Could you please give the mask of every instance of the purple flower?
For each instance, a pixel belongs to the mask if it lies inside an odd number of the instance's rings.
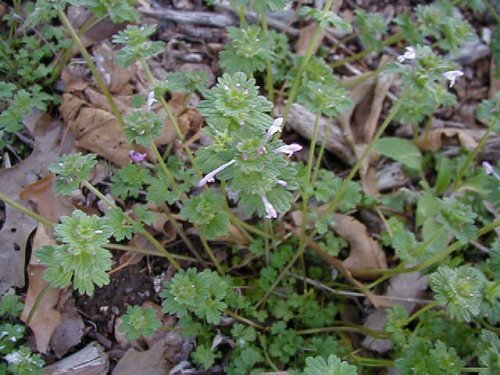
[[[261,198],[263,202],[267,215],[264,217],[273,219],[278,217],[278,214],[276,210],[273,206],[269,201],[265,195],[261,195]]]
[[[216,174],[217,174],[228,167],[235,163],[236,161],[237,160],[233,159],[228,162],[218,167],[212,171],[210,172],[203,178],[199,181],[199,187],[201,187],[207,184],[207,183],[214,182]]]
[[[133,150],[131,150],[128,152],[128,156],[131,161],[136,163],[140,163],[146,160],[147,158],[147,154],[145,153],[141,153],[137,151]]]

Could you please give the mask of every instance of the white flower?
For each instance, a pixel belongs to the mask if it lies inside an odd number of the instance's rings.
[[[449,88],[453,87],[457,78],[464,75],[465,74],[461,71],[457,70],[452,70],[454,71],[450,71],[443,73],[443,76],[450,81]]]
[[[264,217],[268,218],[272,218],[271,219],[277,218],[278,214],[277,212],[273,206],[269,201],[265,195],[261,195],[261,198],[263,202],[267,215]]]
[[[416,57],[416,50],[414,47],[410,46],[408,47],[406,47],[406,51],[404,54],[397,57],[398,62],[402,63],[406,60],[414,60]]]
[[[209,173],[203,178],[199,181],[199,187],[201,187],[208,183],[213,182],[214,182],[214,177],[220,172],[226,168],[230,166],[236,162],[236,161],[237,160],[233,159],[228,162],[218,167]]]
[[[267,143],[269,142],[274,134],[282,131],[281,125],[283,124],[283,118],[276,118],[273,122],[271,126],[267,132],[264,139],[264,142]]]
[[[493,166],[488,162],[487,161],[483,161],[482,164],[486,174],[495,176],[496,178],[496,179],[500,180],[500,176],[495,170]]]
[[[277,183],[282,186],[285,187],[289,184],[285,181],[280,179],[278,179]]]
[[[153,104],[157,102],[157,101],[155,98],[155,96],[154,91],[150,91],[148,94],[146,107],[147,111],[151,111]]]
[[[294,154],[293,153],[300,151],[302,148],[302,146],[296,143],[293,143],[293,144],[281,146],[274,150],[275,153],[284,153],[288,155],[288,157],[290,157]]]

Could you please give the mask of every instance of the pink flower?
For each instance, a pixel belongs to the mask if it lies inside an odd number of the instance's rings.
[[[147,154],[145,153],[141,153],[137,151],[133,150],[128,151],[128,155],[129,159],[133,162],[138,163],[145,161],[147,158]]]
[[[273,122],[271,126],[267,132],[264,139],[264,142],[267,143],[269,142],[275,133],[283,131],[281,127],[283,123],[283,118],[276,118]]]
[[[284,153],[288,155],[288,157],[290,157],[294,154],[293,153],[300,151],[302,148],[302,146],[296,143],[295,143],[288,145],[284,145],[274,150],[274,153]]]
[[[500,175],[496,172],[494,168],[489,162],[485,161],[483,161],[482,164],[486,174],[488,175],[492,175],[497,178],[496,179],[500,180]]]
[[[457,70],[452,70],[454,71],[450,71],[443,73],[443,76],[450,81],[449,88],[453,87],[457,78],[464,75],[465,74],[461,71]]]
[[[201,187],[207,184],[207,183],[214,182],[216,174],[217,174],[228,167],[235,163],[236,161],[237,160],[233,159],[228,162],[218,167],[212,171],[210,172],[203,178],[199,181],[199,187]]]

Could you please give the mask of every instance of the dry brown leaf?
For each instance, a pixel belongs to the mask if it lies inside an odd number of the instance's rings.
[[[167,348],[166,340],[160,340],[153,345],[149,350],[140,352],[133,348],[130,348],[118,362],[112,373],[114,375],[135,375],[139,374],[156,375],[169,375],[169,370],[165,355]]]
[[[295,45],[295,50],[296,54],[300,56],[304,56],[309,48],[311,43],[311,39],[316,30],[320,26],[315,22],[314,22],[300,29],[299,37]],[[313,54],[315,53],[321,44],[323,38],[325,34],[323,30],[321,36],[315,46],[313,46]]]
[[[122,68],[115,64],[116,54],[110,46],[106,43],[100,43],[93,48],[93,53],[97,68],[98,68],[105,79],[111,93],[121,96],[129,96],[133,94],[134,88],[131,82],[134,78],[136,74],[136,65],[133,64],[126,68]]]
[[[446,138],[457,138],[461,146],[465,147],[471,150],[475,149],[478,143],[473,135],[470,131],[464,129],[450,128],[438,128],[440,129],[435,129],[426,134],[421,135],[417,141],[417,145],[424,151],[429,151],[434,152],[440,149]]]
[[[129,162],[128,152],[129,150],[128,143],[123,130],[114,116],[110,113],[101,109],[91,108],[88,103],[73,95],[68,94],[64,94],[62,104],[60,110],[66,124],[75,135],[76,139],[75,145],[80,148],[93,152],[108,159],[118,166],[126,166]]]
[[[368,298],[373,305],[378,308],[391,306],[391,303],[382,297],[373,293],[369,290],[359,281],[354,278],[351,272],[340,259],[329,254],[322,249],[317,243],[310,241],[308,247],[315,251],[326,263],[335,268],[341,273]],[[296,211],[291,213],[295,228],[286,222],[282,225],[290,231],[293,232],[298,236],[300,236],[302,220],[302,212]]]
[[[23,161],[12,168],[0,170],[0,191],[23,205],[28,203],[21,201],[18,195],[22,189],[38,180],[40,176],[45,174],[48,166],[57,160],[61,146],[60,142],[63,132],[62,124],[39,111],[35,111],[36,115],[30,116],[30,122],[25,124],[34,136],[35,143],[33,152]],[[36,221],[23,214],[10,206],[6,205],[5,210],[5,221],[0,231],[0,295],[13,286],[20,287],[24,286],[25,248],[30,235],[37,225]]]
[[[55,239],[46,232],[44,226],[40,224],[34,237],[33,242],[33,250],[30,262],[28,268],[29,285],[25,303],[21,318],[26,323],[39,295],[41,296],[40,301],[36,309],[32,314],[31,319],[28,324],[34,334],[36,343],[36,347],[39,352],[44,353],[48,352],[50,339],[54,331],[61,322],[61,314],[56,308],[61,290],[52,287],[43,278],[43,273],[46,267],[39,264],[36,254],[36,251],[47,245],[55,245]]]
[[[384,296],[389,297],[396,297],[402,301],[398,302],[411,314],[417,303],[411,301],[422,297],[428,287],[428,281],[427,277],[423,277],[417,272],[407,273],[394,276],[390,279],[390,285]],[[364,326],[374,330],[383,330],[387,320],[387,311],[384,309],[376,309],[367,317]],[[362,344],[366,348],[379,353],[383,353],[392,349],[393,345],[391,340],[387,340],[377,339],[371,336],[366,336]],[[391,298],[390,300],[395,300]]]
[[[378,242],[369,236],[365,225],[352,217],[347,215],[338,214],[334,214],[335,220],[334,230],[342,237],[348,241],[350,245],[350,255],[343,262],[348,269],[354,273],[356,270],[367,269],[387,269],[387,263],[386,256]]]
[[[66,354],[69,350],[80,343],[84,333],[85,326],[81,317],[78,313],[75,305],[75,301],[72,295],[72,291],[68,289],[62,291],[58,302],[57,309],[61,314],[61,322],[54,331],[50,340],[50,347],[59,359]]]
[[[44,368],[42,373],[45,375],[99,375],[108,374],[109,366],[109,359],[102,346],[96,342],[92,342],[84,348],[73,354],[68,356],[63,359]]]
[[[73,211],[75,209],[70,198],[65,196],[56,196],[55,191],[55,175],[49,173],[47,176],[28,186],[23,189],[20,194],[21,199],[31,201],[37,205],[38,212],[40,215],[54,223],[59,222],[60,217],[70,215]]]

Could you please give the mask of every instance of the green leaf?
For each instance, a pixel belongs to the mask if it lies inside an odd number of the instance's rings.
[[[112,183],[111,190],[112,194],[121,198],[126,199],[130,197],[133,198],[137,198],[144,184],[148,181],[149,173],[148,169],[136,164],[130,164],[121,168],[111,177]]]
[[[192,355],[194,362],[202,366],[204,370],[209,370],[214,364],[216,359],[222,355],[220,353],[216,353],[209,347],[202,345],[198,345]]]
[[[380,138],[375,144],[376,149],[383,155],[401,163],[408,168],[414,171],[421,171],[422,157],[420,150],[411,142],[404,139],[392,137],[387,137],[385,138]]]
[[[49,167],[49,171],[56,174],[56,181],[55,190],[57,195],[69,195],[79,188],[82,181],[87,181],[93,168],[97,165],[96,154],[91,154],[83,155],[79,153],[63,155],[58,161]]]
[[[18,318],[23,310],[23,304],[19,300],[19,296],[12,294],[5,294],[0,301],[0,318],[4,315],[9,315]]]
[[[227,212],[221,208],[225,206],[225,198],[211,190],[206,190],[198,196],[190,198],[185,204],[181,211],[181,215],[191,222],[200,226],[200,234],[208,239],[213,239],[219,237],[226,236],[229,232],[230,218]]]
[[[126,313],[122,318],[122,322],[119,328],[121,332],[125,334],[125,337],[129,340],[138,340],[141,336],[150,337],[161,327],[162,323],[158,318],[155,309],[150,307],[144,308],[137,306],[129,306]]]
[[[440,266],[436,272],[431,275],[431,286],[435,294],[436,301],[445,306],[447,311],[451,318],[467,322],[471,321],[473,317],[479,315],[482,298],[483,281],[479,271],[469,266],[464,266],[454,269],[447,266]]]
[[[338,357],[334,355],[330,355],[327,361],[322,357],[306,357],[306,367],[303,373],[305,375],[357,375],[357,371],[356,367],[345,362],[342,362]]]

